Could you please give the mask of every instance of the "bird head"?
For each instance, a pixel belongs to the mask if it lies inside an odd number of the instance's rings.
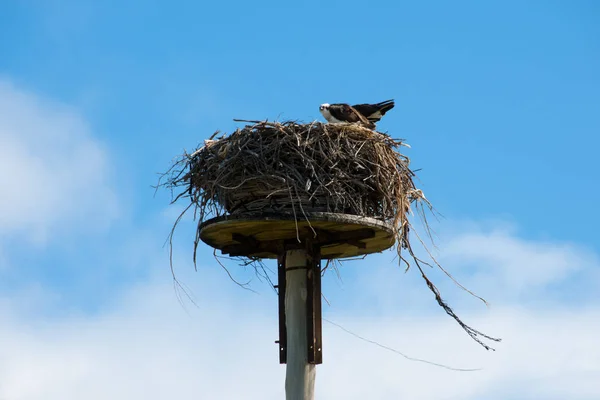
[[[329,103],[323,103],[325,104],[321,104],[319,110],[322,111],[329,109],[330,105]]]

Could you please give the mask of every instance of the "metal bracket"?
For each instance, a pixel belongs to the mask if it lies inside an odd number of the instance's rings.
[[[307,290],[308,294],[307,301],[307,335],[308,363],[313,364],[322,364],[322,325],[321,302],[321,270],[320,247],[308,241],[306,246],[307,256]]]
[[[306,306],[307,330],[306,334],[308,351],[307,358],[308,363],[313,364],[322,364],[322,325],[321,302],[321,270],[320,247],[310,242],[306,242],[307,262],[306,270],[307,276],[307,294],[308,294]],[[285,266],[285,249],[282,247],[278,257],[278,283],[276,287],[278,291],[279,325],[279,340],[275,343],[278,343],[280,364],[285,364],[287,361],[287,336],[285,308],[286,271]]]
[[[278,292],[278,303],[279,325],[279,340],[277,341],[279,348],[279,354],[280,364],[285,364],[287,361],[287,331],[286,327],[285,304],[286,273],[285,266],[285,250],[282,245],[278,257],[278,282],[277,286]]]

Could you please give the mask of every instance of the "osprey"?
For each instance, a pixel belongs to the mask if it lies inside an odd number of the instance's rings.
[[[370,121],[374,122],[378,122],[382,117],[385,113],[393,108],[395,104],[393,99],[374,104],[360,104],[352,106],[352,107],[364,116]]]
[[[332,123],[349,122],[358,122],[372,129],[375,129],[375,123],[379,121],[385,113],[394,107],[394,101],[393,99],[374,104],[359,104],[351,106],[345,103],[335,104],[331,104],[325,103],[320,106],[320,111],[328,122]]]
[[[375,123],[370,121],[362,114],[350,105],[341,103],[339,104],[333,104],[323,103],[319,109],[322,114],[329,123],[359,123],[371,129],[375,129]]]

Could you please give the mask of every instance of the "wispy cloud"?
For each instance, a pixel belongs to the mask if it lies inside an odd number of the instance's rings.
[[[539,301],[552,302],[565,300],[565,291],[555,289],[559,287],[569,291],[577,292],[566,297],[581,299],[585,296],[591,282],[597,282],[600,277],[600,258],[590,249],[575,243],[561,242],[554,240],[535,240],[518,237],[515,229],[499,228],[492,227],[450,236],[442,250],[442,261],[452,267],[466,284],[488,294],[491,300],[502,303],[511,302]]]
[[[58,233],[93,230],[107,226],[117,213],[117,201],[110,182],[110,163],[104,146],[91,135],[89,127],[81,115],[69,107],[33,94],[15,86],[6,80],[0,80],[0,171],[0,185],[2,192],[0,199],[0,237],[13,237],[17,235],[37,243],[43,243]]]
[[[0,316],[3,331],[0,343],[0,397],[29,400],[75,398],[98,399],[110,397],[116,400],[130,398],[164,399],[177,397],[275,399],[283,397],[284,367],[279,365],[274,341],[277,337],[276,297],[266,289],[259,295],[238,289],[214,264],[206,260],[196,275],[180,268],[180,278],[192,288],[199,308],[188,307],[188,315],[178,302],[171,284],[165,254],[157,252],[154,277],[124,290],[93,315],[77,313],[60,317],[40,317],[31,304],[24,310],[20,296],[5,301]],[[600,328],[600,302],[592,299],[583,303],[541,308],[499,298],[491,309],[468,310],[461,316],[475,327],[503,338],[496,352],[485,352],[442,312],[417,314],[380,309],[379,304],[388,302],[389,292],[384,290],[389,275],[382,274],[365,286],[361,274],[370,275],[367,267],[354,276],[346,275],[344,290],[371,301],[357,312],[344,306],[338,299],[326,309],[328,318],[365,337],[400,350],[408,355],[462,368],[484,368],[476,372],[456,372],[408,361],[396,354],[362,341],[330,324],[324,323],[324,364],[318,367],[317,396],[325,398],[515,399],[591,399],[600,396],[596,378],[600,372],[600,349],[596,345],[596,333]],[[481,246],[490,236],[484,232],[463,232],[448,242],[447,251],[459,255],[460,244],[467,259],[471,248],[477,248],[477,254],[487,261],[469,272],[497,271],[480,275],[480,282],[489,288],[513,267],[497,254],[495,246]],[[566,245],[547,246],[506,233],[497,244],[503,247],[508,240],[517,251],[513,252],[514,257],[536,254],[523,259],[523,268],[559,268],[563,259],[570,259],[573,248]],[[398,300],[397,309],[410,309],[423,299],[410,290],[409,295]],[[522,283],[509,278],[496,292],[521,290]],[[553,274],[553,285],[568,281],[575,269],[566,267],[560,276]],[[413,288],[413,282],[398,282],[397,292]],[[589,272],[597,266],[584,262],[579,268]],[[43,293],[34,302],[45,303]],[[555,259],[558,266],[547,264]],[[378,313],[369,316],[368,309]]]

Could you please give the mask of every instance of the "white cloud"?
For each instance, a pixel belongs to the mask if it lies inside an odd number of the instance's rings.
[[[535,299],[544,299],[542,294],[547,294],[545,300],[552,301],[562,292],[554,290],[553,285],[560,284],[564,285],[570,280],[572,285],[577,286],[592,278],[599,278],[600,262],[598,256],[589,249],[573,243],[566,243],[548,240],[544,241],[518,238],[513,230],[492,228],[484,231],[462,233],[451,237],[442,248],[442,262],[457,271],[462,282],[478,291],[489,294],[491,300],[503,302],[510,301],[521,301]]]
[[[277,354],[276,298],[266,290],[259,296],[239,289],[215,266],[201,265],[199,273],[184,278],[191,285],[200,309],[191,308],[189,317],[176,300],[164,260],[159,276],[125,292],[97,314],[62,317],[35,317],[33,303],[24,308],[22,298],[12,298],[0,311],[0,398],[24,400],[79,398],[94,399],[240,398],[249,399],[283,399],[285,367],[279,365]],[[465,368],[482,367],[478,372],[455,372],[405,360],[400,356],[359,340],[324,322],[324,364],[317,369],[317,398],[377,399],[398,398],[441,399],[599,399],[600,351],[596,337],[600,327],[600,305],[597,300],[578,305],[559,304],[545,309],[517,304],[499,297],[493,308],[461,314],[466,321],[485,332],[502,337],[496,352],[487,352],[476,344],[444,313],[381,312],[377,305],[388,301],[389,293],[379,290],[374,281],[363,287],[361,274],[370,275],[369,268],[356,268],[361,270],[355,278],[345,277],[344,291],[360,295],[359,290],[368,290],[364,297],[370,299],[378,314],[368,317],[366,306],[360,311],[346,309],[336,298],[332,308],[326,307],[327,317],[368,338],[401,350],[411,356]],[[563,270],[542,281],[523,275],[527,285],[547,288],[569,279],[576,269],[562,266],[565,259],[570,259],[573,247],[549,246],[508,235],[497,243],[512,248],[514,257],[525,257],[523,268]],[[473,272],[490,288],[511,269],[513,261],[498,257],[495,247],[481,245],[491,235],[466,233],[454,239],[453,243],[464,243],[466,255],[472,247],[486,262]],[[521,291],[523,284],[515,279],[505,279],[502,288]],[[402,298],[396,308],[409,309],[414,306],[415,298]],[[589,272],[598,266],[582,262],[577,273]],[[386,275],[380,275],[380,284],[386,285]],[[398,291],[405,289],[400,281]]]
[[[333,395],[336,387],[341,387],[344,375],[350,376],[346,385],[348,393],[371,393],[371,396],[357,396],[353,398],[399,398],[444,399],[510,398],[579,399],[598,398],[600,391],[595,378],[600,372],[600,349],[595,345],[597,332],[600,327],[600,310],[572,310],[541,314],[526,310],[505,309],[494,311],[486,319],[465,316],[483,329],[499,334],[504,340],[495,353],[488,353],[477,347],[460,331],[440,318],[404,319],[382,323],[364,321],[359,329],[363,335],[401,349],[412,355],[460,367],[483,367],[482,372],[452,372],[406,361],[373,346],[337,335],[331,341],[338,353],[331,354],[338,369],[329,372],[339,385],[330,385],[329,395]],[[353,366],[353,359],[369,365],[367,368]],[[345,326],[360,326],[361,322],[347,320]]]
[[[84,119],[73,109],[25,91],[4,80],[0,80],[0,169],[0,185],[2,192],[0,199],[0,237],[18,235],[42,244],[51,236],[66,229],[93,230],[107,225],[116,213],[116,200],[109,181],[110,168],[105,149],[92,135]]]

